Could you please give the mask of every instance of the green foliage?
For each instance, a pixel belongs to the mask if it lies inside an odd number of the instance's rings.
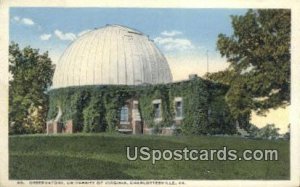
[[[114,132],[117,126],[119,113],[118,114],[119,109],[118,98],[110,97],[106,97],[105,102],[105,107],[107,112],[106,113],[105,118],[108,125],[107,130],[107,132],[111,132],[110,133]]]
[[[101,100],[102,99],[101,95],[95,95],[97,96],[92,96],[91,100],[88,106],[83,110],[84,122],[84,126],[83,131],[86,132],[101,132],[105,131],[106,127],[106,123],[104,119],[105,111],[105,109]]]
[[[208,133],[208,127],[208,108],[210,100],[208,93],[209,91],[207,85],[204,81],[193,80],[195,81],[191,81],[188,87],[189,92],[185,93],[188,97],[183,101],[185,108],[184,106],[184,114],[185,116],[183,122],[183,132],[186,134],[204,134]],[[186,107],[187,106],[185,105],[189,106],[191,107]]]
[[[11,73],[12,77],[9,83],[9,131],[11,134],[32,133],[40,133],[44,131],[46,122],[46,117],[48,109],[48,96],[45,92],[52,83],[52,78],[54,70],[54,66],[52,64],[47,52],[41,55],[39,51],[28,46],[21,50],[16,42],[9,45],[9,72]]]
[[[288,140],[290,140],[290,124],[288,124],[288,131],[284,134],[284,138]]]
[[[50,99],[50,109],[48,115],[49,120],[54,118],[57,114],[57,105],[62,108],[63,115],[61,119],[63,123],[72,118],[77,132],[115,132],[117,124],[119,123],[119,109],[130,99],[137,99],[139,103],[140,114],[145,124],[149,127],[153,127],[154,131],[159,133],[162,127],[169,127],[173,125],[174,121],[174,97],[183,97],[183,109],[184,116],[181,127],[183,133],[188,134],[231,134],[235,133],[235,126],[233,118],[225,101],[225,94],[227,91],[227,86],[207,81],[199,78],[193,80],[176,83],[159,85],[123,86],[89,86],[62,88],[49,91]],[[152,101],[156,99],[161,99],[162,103],[162,121],[158,123],[154,121],[154,110]],[[211,114],[207,115],[210,107]]]
[[[259,134],[259,130],[261,130],[256,126],[252,124],[251,124],[248,130],[249,134],[249,137],[253,138],[257,138]]]
[[[279,132],[279,128],[276,128],[274,124],[267,124],[266,126],[261,128],[258,133],[258,137],[260,137],[266,139],[276,139],[279,135],[278,130]]]
[[[81,87],[75,87],[63,88],[49,91],[50,99],[50,109],[48,115],[48,120],[54,119],[57,114],[57,106],[61,106],[63,115],[61,120],[64,124],[68,120],[72,119],[75,127],[75,131],[80,132],[100,132],[105,131],[114,132],[119,118],[119,108],[124,104],[126,100],[130,98],[130,88],[126,86],[85,86]]]
[[[105,133],[89,134],[77,134],[69,135],[59,135],[9,136],[9,180],[16,180],[106,180],[136,179],[163,180],[189,179],[198,180],[248,180],[290,180],[290,145],[289,141],[257,140],[250,140],[245,138],[231,137],[203,136],[176,136],[171,137],[161,136],[138,136],[118,135]],[[201,148],[202,150],[223,149],[224,146],[241,153],[246,149],[255,150],[278,150],[278,161],[220,161],[216,159],[208,161],[191,161],[161,160],[152,165],[151,160],[145,161],[138,159],[133,162],[126,159],[124,147],[131,146],[131,155],[134,146],[141,147],[145,146],[163,151],[167,149],[182,149],[186,146],[191,149],[197,149]]]
[[[159,128],[162,127],[168,127],[172,125],[173,114],[171,112],[173,108],[171,109],[170,103],[171,101],[169,97],[169,95],[170,85],[155,85],[153,86],[145,86],[140,88],[139,99],[140,108],[141,116],[149,127],[154,127],[154,133],[159,133]],[[156,99],[161,99],[162,121],[158,122],[154,122],[154,108],[152,102],[152,101]]]
[[[271,10],[261,9],[257,10],[249,10],[244,16],[232,16],[232,26],[235,33],[231,36],[226,36],[220,33],[217,44],[217,47],[223,57],[224,55],[231,66],[227,70],[212,74],[207,75],[208,79],[231,85],[226,97],[231,111],[237,120],[243,121],[250,115],[250,111],[254,110],[259,114],[264,114],[270,108],[285,106],[290,103],[290,62],[291,18],[290,10],[276,9]]]
[[[255,125],[251,125],[251,127],[249,129],[249,133],[250,137],[254,138],[271,139],[275,139],[279,137],[279,128],[276,128],[274,124],[267,124],[267,125],[261,128],[256,127]],[[284,137],[287,139],[289,139],[289,137]]]

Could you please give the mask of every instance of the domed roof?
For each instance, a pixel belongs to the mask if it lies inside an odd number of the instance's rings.
[[[53,84],[52,88],[58,88],[71,86],[94,85],[127,85],[150,84],[168,83],[172,81],[172,75],[166,59],[151,40],[147,36],[140,32],[123,26],[115,25],[107,25],[107,26],[91,31],[83,35],[73,42],[65,51],[60,58],[57,64],[53,79]]]

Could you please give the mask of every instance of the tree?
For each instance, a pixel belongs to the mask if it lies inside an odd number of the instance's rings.
[[[9,47],[9,72],[11,73],[12,77],[9,83],[9,130],[11,134],[32,133],[36,133],[43,132],[46,122],[46,118],[48,107],[48,97],[46,93],[47,90],[52,83],[52,78],[54,71],[54,66],[52,64],[47,52],[43,54],[39,54],[39,50],[26,46],[22,51],[16,43],[11,43]]]
[[[288,124],[288,131],[284,134],[284,138],[288,140],[290,139],[290,124]]]
[[[275,125],[273,124],[267,124],[267,125],[261,128],[258,133],[258,137],[260,137],[266,139],[275,139],[279,136],[279,132],[277,132],[281,129],[275,127]]]
[[[260,129],[256,126],[254,124],[250,124],[249,131],[248,132],[250,137],[255,138],[257,138],[259,135]]]
[[[244,116],[249,116],[252,109],[262,116],[270,108],[284,107],[290,103],[290,66],[291,14],[289,10],[276,9],[260,9],[258,10],[249,10],[244,16],[232,16],[232,25],[234,32],[232,36],[227,36],[223,34],[219,34],[217,44],[217,48],[220,52],[222,56],[227,58],[227,60],[230,64],[229,68],[224,71],[206,75],[209,79],[230,85],[229,91],[226,96],[227,101],[234,115],[238,118]]]

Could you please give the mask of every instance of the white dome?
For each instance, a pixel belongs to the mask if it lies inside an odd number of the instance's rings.
[[[56,67],[53,79],[53,88],[58,88],[71,86],[92,85],[136,85],[145,83],[149,84],[168,83],[172,81],[172,75],[167,61],[163,55],[154,44],[154,42],[141,32],[125,27],[117,25],[108,25],[102,28],[91,31],[83,35],[73,42],[65,51],[60,58]]]

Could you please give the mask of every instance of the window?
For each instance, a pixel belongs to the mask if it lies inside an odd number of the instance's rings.
[[[123,122],[128,122],[128,107],[127,106],[123,106],[120,111],[120,121]]]
[[[175,118],[182,118],[183,116],[183,105],[182,98],[180,97],[176,97],[174,102],[175,106],[174,105],[175,109]]]
[[[176,113],[176,117],[182,117],[182,102],[181,101],[177,101],[175,104]]]
[[[160,104],[159,103],[155,103],[157,104],[154,104],[154,108],[155,118],[161,118]]]
[[[152,102],[153,103],[154,113],[154,117],[156,120],[160,120],[161,118],[161,100],[159,99],[157,99]]]

